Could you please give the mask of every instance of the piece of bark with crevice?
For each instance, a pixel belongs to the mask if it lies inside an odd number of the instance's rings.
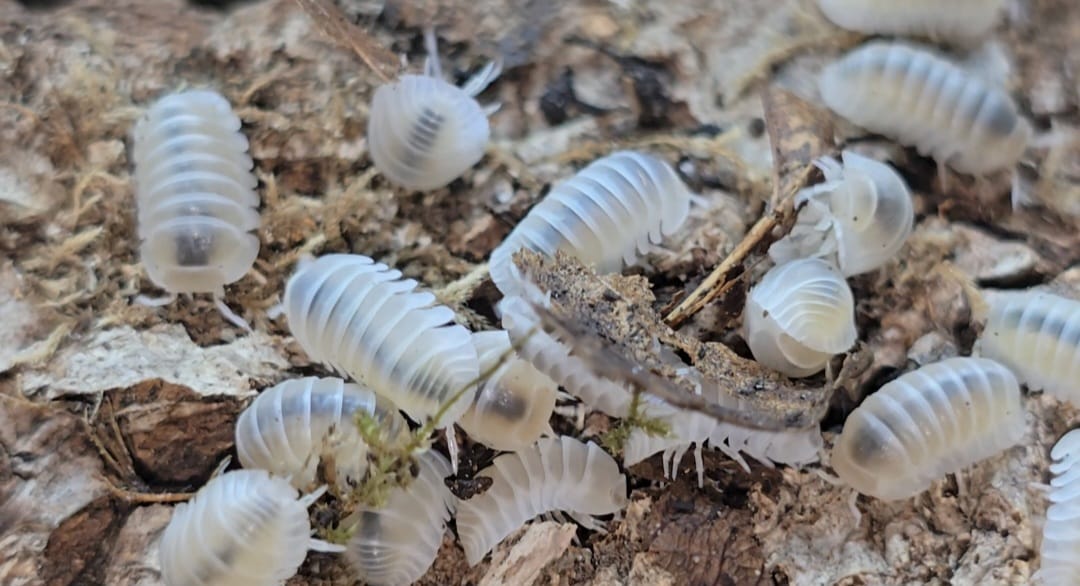
[[[721,343],[701,341],[669,328],[653,308],[655,300],[647,280],[638,276],[599,276],[569,255],[558,253],[554,259],[523,249],[515,254],[514,260],[530,281],[551,298],[552,307],[566,323],[573,324],[573,333],[598,338],[593,345],[582,339],[575,351],[583,351],[583,359],[595,365],[602,377],[619,371],[610,362],[635,367],[638,375],[647,374],[655,384],[645,385],[644,392],[657,394],[657,385],[664,385],[677,395],[698,399],[694,384],[682,369],[691,366],[701,373],[702,385],[714,385],[719,388],[721,397],[728,397],[739,406],[741,420],[731,422],[769,429],[804,428],[818,424],[828,406],[829,392],[823,385],[794,381],[739,356]],[[625,372],[631,378],[635,373]]]

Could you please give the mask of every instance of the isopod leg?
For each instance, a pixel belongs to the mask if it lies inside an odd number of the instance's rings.
[[[455,426],[451,422],[444,430],[445,438],[450,459],[453,474],[456,475],[458,471],[458,448],[455,431],[454,430]]]
[[[230,309],[224,302],[222,298],[218,296],[214,296],[214,302],[215,306],[225,319],[234,325],[243,329],[248,332],[253,332],[253,330],[249,324],[241,317]]]
[[[427,54],[424,63],[424,75],[435,78],[442,79],[442,74],[440,61],[438,53],[438,43],[434,28],[430,27],[424,30],[424,43]]]
[[[1018,169],[1013,171],[1011,186],[1010,199],[1013,212],[1018,212],[1021,208],[1033,205],[1036,201],[1029,187],[1024,184],[1020,171]]]
[[[328,485],[322,485],[314,490],[310,493],[301,497],[298,502],[306,508],[310,507],[315,502],[324,494],[328,491]]]
[[[670,479],[674,480],[672,472],[672,461],[674,454],[674,449],[669,448],[662,453],[662,467],[664,476]]]
[[[341,553],[345,552],[347,548],[345,546],[331,543],[317,538],[309,538],[308,545],[308,550],[329,553]]]
[[[134,303],[149,307],[161,307],[173,303],[177,298],[176,294],[170,294],[165,296],[156,298],[143,295],[139,295],[134,299]]]
[[[474,75],[462,86],[462,90],[468,95],[474,97],[481,93],[493,82],[498,78],[502,70],[502,63],[501,59],[497,59],[490,62]]]
[[[939,161],[937,164],[937,172],[940,188],[942,194],[947,194],[949,187],[947,167],[945,163]]]
[[[698,479],[698,487],[703,489],[704,483],[704,473],[703,452],[702,454],[703,447],[702,442],[698,442],[695,448],[694,454],[695,458],[695,463]]]
[[[848,501],[848,507],[855,520],[855,527],[858,527],[861,523],[862,512],[857,507],[858,492],[852,488]]]

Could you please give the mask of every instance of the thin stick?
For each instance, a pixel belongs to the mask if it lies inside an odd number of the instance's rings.
[[[329,0],[295,0],[324,34],[339,44],[354,51],[368,67],[384,82],[390,82],[398,72],[400,62],[393,53],[381,45],[370,35],[349,21],[343,12]]]

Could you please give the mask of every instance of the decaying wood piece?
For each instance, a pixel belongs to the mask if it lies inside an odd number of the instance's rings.
[[[724,295],[744,271],[743,266],[748,257],[756,251],[764,251],[771,243],[785,235],[794,220],[793,197],[805,185],[813,170],[810,162],[832,150],[833,131],[832,120],[829,114],[785,90],[769,86],[763,91],[762,100],[765,113],[765,122],[773,156],[773,193],[770,203],[771,213],[767,213],[749,230],[744,238],[701,284],[665,317],[667,324],[675,328],[708,304]]]
[[[707,414],[720,420],[751,428],[777,430],[815,426],[824,414],[830,393],[824,388],[793,381],[739,356],[723,344],[701,341],[668,328],[653,307],[655,300],[647,281],[643,277],[599,276],[570,256],[560,253],[553,260],[524,249],[515,255],[515,261],[523,272],[552,301],[549,309],[533,304],[542,321],[541,327],[565,340],[573,340],[572,354],[585,360],[599,376],[620,382],[679,407]],[[721,393],[701,391],[703,395],[726,397],[723,404],[710,402],[695,392],[697,384],[717,386]],[[700,382],[687,375],[692,369],[700,373]]]

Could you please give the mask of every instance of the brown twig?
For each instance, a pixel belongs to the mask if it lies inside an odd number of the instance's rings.
[[[765,241],[773,236],[774,229],[784,224],[794,213],[794,195],[807,183],[814,168],[811,164],[814,159],[831,149],[832,127],[831,116],[785,90],[771,87],[764,91],[762,97],[765,120],[773,156],[773,188],[770,203],[773,211],[760,219],[748,232],[744,238],[701,284],[670,312],[663,320],[673,329],[730,289],[729,280],[735,269],[742,265],[746,258]]]
[[[398,74],[400,62],[394,54],[379,43],[370,35],[349,21],[343,12],[329,0],[294,0],[304,10],[320,30],[334,41],[356,53],[373,72],[384,82],[389,82]]]

